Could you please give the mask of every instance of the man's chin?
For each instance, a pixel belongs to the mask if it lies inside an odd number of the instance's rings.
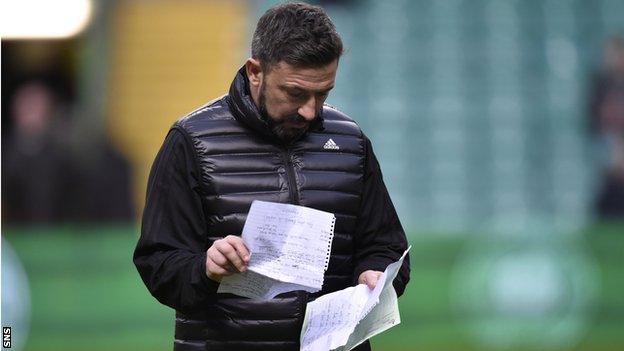
[[[305,134],[308,128],[307,125],[302,128],[285,128],[281,126],[274,129],[274,132],[279,139],[286,142],[292,142],[298,139]]]

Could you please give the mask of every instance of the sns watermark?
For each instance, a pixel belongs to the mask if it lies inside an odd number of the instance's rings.
[[[3,334],[3,348],[11,348],[11,327],[4,327],[2,328]]]

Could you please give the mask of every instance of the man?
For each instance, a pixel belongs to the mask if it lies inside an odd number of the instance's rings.
[[[321,295],[363,282],[373,289],[378,277],[388,264],[398,259],[407,247],[405,235],[383,182],[380,170],[369,141],[350,118],[323,103],[334,84],[338,62],[343,50],[341,40],[328,16],[321,8],[299,3],[289,3],[270,8],[259,21],[252,40],[252,55],[235,77],[228,94],[211,102],[177,121],[171,129],[154,163],[149,180],[141,237],[134,254],[134,261],[148,289],[161,302],[177,310],[174,350],[297,350],[306,304]],[[322,291],[315,294],[299,291],[282,294],[269,301],[258,301],[216,292],[222,277],[244,271],[251,256],[240,237],[247,213],[253,200],[290,203],[335,213],[336,221],[329,266],[326,272]],[[397,294],[401,295],[409,279],[409,262],[407,258],[394,284]],[[370,350],[367,341],[357,350]]]

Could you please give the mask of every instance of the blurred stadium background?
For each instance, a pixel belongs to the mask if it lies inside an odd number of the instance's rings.
[[[373,339],[375,350],[624,350],[624,183],[622,158],[624,131],[623,73],[610,65],[624,62],[624,42],[610,39],[624,31],[624,0],[385,0],[317,1],[331,14],[347,47],[329,102],[354,117],[373,141],[389,189],[412,244],[412,281],[401,301],[402,324]],[[174,314],[149,296],[132,264],[149,167],[172,121],[226,91],[235,72],[249,53],[249,40],[257,18],[276,1],[124,0],[2,1],[0,11],[2,48],[2,326],[12,326],[14,348],[28,350],[171,350]]]

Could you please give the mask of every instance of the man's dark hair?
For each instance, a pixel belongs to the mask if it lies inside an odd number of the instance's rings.
[[[259,60],[263,68],[269,70],[274,65],[282,61],[297,67],[322,67],[338,59],[343,54],[343,46],[342,41],[331,20],[324,10],[320,7],[302,3],[285,3],[273,7],[266,11],[259,20],[252,41],[252,57]]]

